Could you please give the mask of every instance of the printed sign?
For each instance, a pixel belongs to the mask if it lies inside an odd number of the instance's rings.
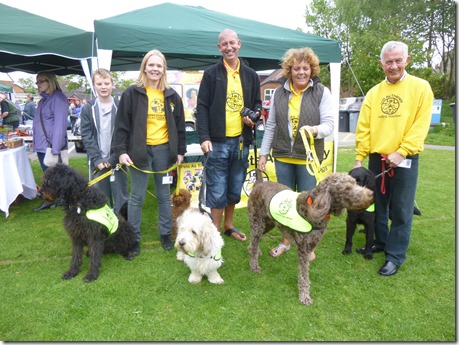
[[[203,167],[201,162],[196,162],[192,163],[183,163],[178,168],[178,175],[177,188],[183,188],[189,190],[192,195],[191,207],[198,207],[199,201],[199,194],[202,184],[202,179]],[[249,164],[245,181],[241,193],[241,200],[236,206],[236,208],[242,208],[247,206],[247,201],[256,179],[255,178],[255,173],[256,165],[254,151],[252,148],[249,153]],[[334,144],[331,140],[325,143],[324,150],[324,159],[321,165],[320,172],[327,176],[333,172],[333,160]],[[264,180],[269,181],[277,182],[277,178],[275,172],[275,167],[274,160],[270,154],[267,159],[265,172],[263,172]],[[256,156],[259,157],[259,152]]]

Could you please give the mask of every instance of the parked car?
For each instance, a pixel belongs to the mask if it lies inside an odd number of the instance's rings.
[[[357,97],[356,101],[354,103],[350,104],[347,110],[350,113],[356,112],[359,113],[363,103],[364,97]]]
[[[79,153],[85,153],[87,152],[84,145],[83,141],[81,139],[81,119],[78,117],[76,120],[74,125],[72,129],[72,133],[75,137],[76,136],[80,137],[80,140],[75,140],[74,143],[75,147],[75,151]]]
[[[345,98],[341,98],[339,102],[339,111],[351,111],[351,109],[354,111],[359,111],[364,99],[364,97],[349,97]]]

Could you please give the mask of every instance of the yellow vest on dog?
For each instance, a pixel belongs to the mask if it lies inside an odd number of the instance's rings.
[[[88,210],[86,213],[86,217],[91,220],[95,221],[105,226],[109,232],[109,236],[115,233],[118,228],[119,221],[116,215],[111,208],[107,204],[101,208],[93,210]]]
[[[374,203],[370,205],[366,210],[368,212],[375,212],[375,205]]]
[[[283,225],[287,226],[294,230],[301,232],[310,232],[312,229],[312,225],[298,214],[296,207],[296,201],[300,193],[294,192],[290,190],[283,190],[273,196],[270,202],[269,206],[269,210],[271,215],[275,220]]]

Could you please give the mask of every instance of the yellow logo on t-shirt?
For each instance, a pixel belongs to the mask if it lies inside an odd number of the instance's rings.
[[[234,137],[239,136],[242,132],[242,118],[240,112],[244,104],[243,94],[241,85],[240,78],[234,78],[229,72],[228,77],[227,97],[226,102],[226,137]]]
[[[159,145],[168,142],[168,130],[166,118],[165,113],[164,94],[162,91],[148,87],[147,86],[146,90],[148,98],[148,102],[149,106],[148,110],[147,127],[147,134],[146,145]]]

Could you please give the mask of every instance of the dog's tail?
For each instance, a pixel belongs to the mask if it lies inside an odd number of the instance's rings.
[[[255,170],[255,174],[256,178],[255,183],[260,183],[264,181],[263,174],[263,173],[260,169],[256,168]]]

